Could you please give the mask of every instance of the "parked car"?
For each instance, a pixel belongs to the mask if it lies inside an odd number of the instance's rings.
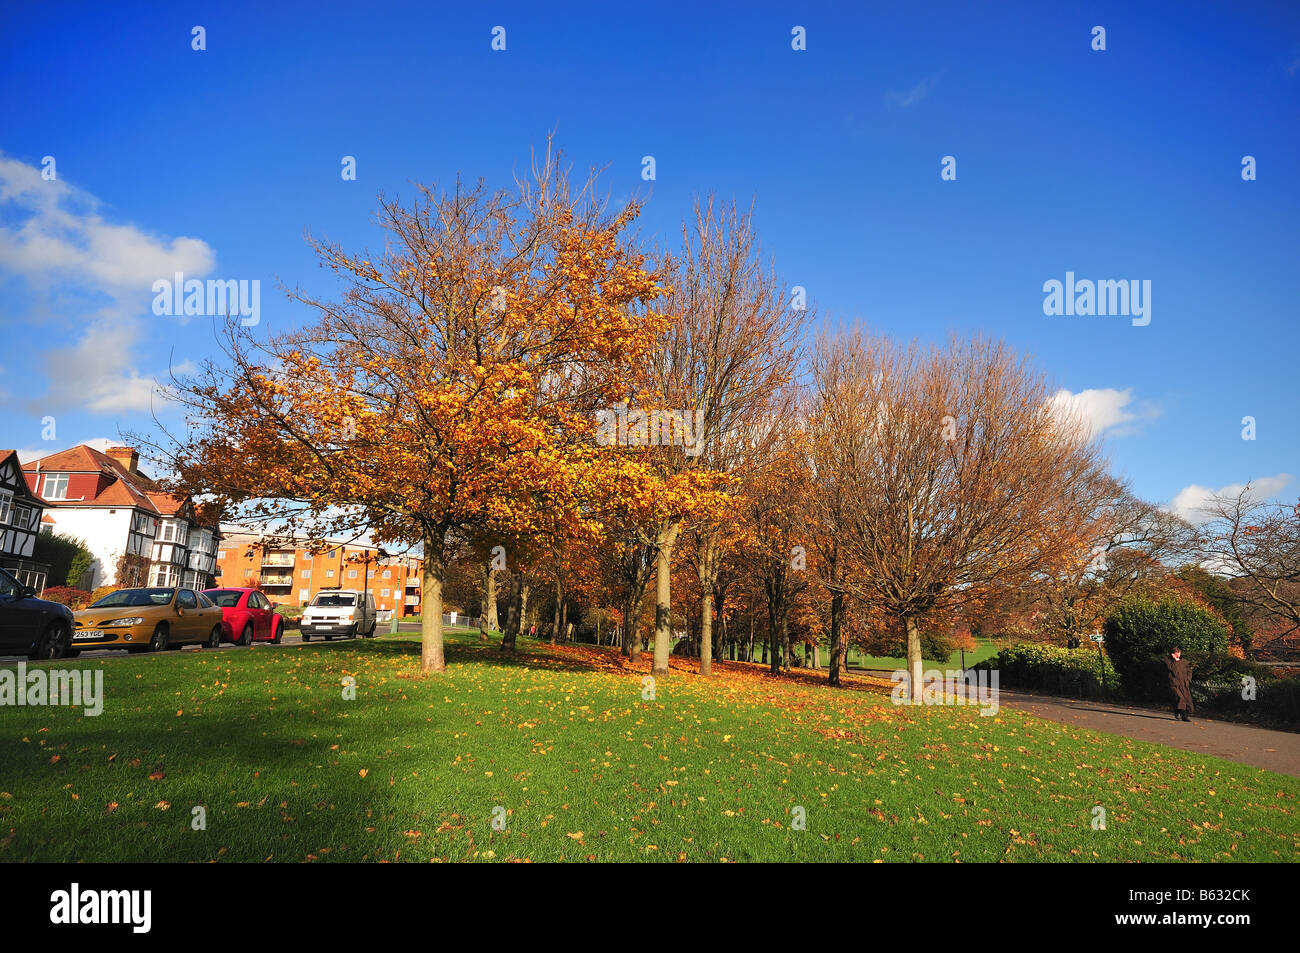
[[[269,641],[278,645],[283,639],[284,618],[274,610],[278,607],[269,601],[260,590],[238,587],[206,589],[202,592],[222,611],[222,639],[248,647],[255,641]]]
[[[74,613],[72,643],[75,648],[118,648],[130,651],[159,651],[189,643],[201,643],[211,648],[219,647],[222,634],[222,611],[206,595],[191,589],[164,587],[120,589],[106,595],[89,607]]]
[[[354,637],[358,635],[374,637],[377,621],[377,615],[373,594],[354,590],[337,589],[320,591],[305,610],[299,623],[303,642],[309,642],[313,636],[323,636],[327,641],[336,636]]]
[[[33,659],[57,659],[69,654],[74,621],[72,610],[58,603],[35,598],[34,589],[23,585],[7,571],[0,569],[0,654],[21,654]]]

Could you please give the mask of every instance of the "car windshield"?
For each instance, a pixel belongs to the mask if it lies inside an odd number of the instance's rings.
[[[213,590],[209,591],[205,591],[205,595],[212,600],[215,605],[223,608],[232,607],[236,607],[243,593],[238,590]]]
[[[319,594],[311,604],[315,607],[351,607],[355,605],[356,596],[352,594]]]
[[[108,594],[93,604],[91,608],[163,605],[169,604],[173,597],[175,590],[168,588],[138,588],[118,590]]]

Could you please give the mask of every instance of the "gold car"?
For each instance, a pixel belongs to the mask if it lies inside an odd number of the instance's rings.
[[[108,594],[89,607],[75,613],[71,644],[73,650],[100,648],[121,648],[130,651],[158,651],[188,643],[201,643],[213,648],[219,647],[221,640],[222,610],[203,594],[191,589],[163,587],[121,589]]]

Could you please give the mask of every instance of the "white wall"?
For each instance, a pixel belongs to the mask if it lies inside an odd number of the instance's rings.
[[[125,550],[128,539],[132,510],[127,508],[119,508],[111,512],[107,509],[84,509],[52,506],[44,511],[55,522],[54,531],[82,539],[94,557],[91,589],[115,582],[116,567]]]

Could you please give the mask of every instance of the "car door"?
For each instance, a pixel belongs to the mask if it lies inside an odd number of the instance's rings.
[[[270,639],[271,614],[268,602],[261,592],[255,591],[249,594],[248,604],[254,623],[255,638],[260,639]]]
[[[171,642],[188,642],[204,638],[207,632],[201,629],[203,620],[196,592],[188,589],[181,589],[177,591],[175,606],[180,611],[172,631]]]
[[[8,654],[19,653],[25,654],[35,639],[34,629],[40,621],[39,603],[25,595],[25,587],[6,571],[0,569],[0,653]]]
[[[206,642],[213,627],[220,625],[223,618],[224,612],[211,598],[201,591],[196,591],[196,595],[199,605],[199,614],[201,622],[199,626],[199,639]]]

